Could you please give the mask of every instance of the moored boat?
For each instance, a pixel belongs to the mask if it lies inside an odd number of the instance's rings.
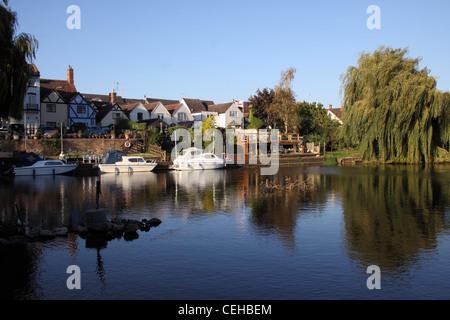
[[[219,157],[213,153],[205,153],[202,149],[196,148],[190,148],[183,150],[182,155],[180,155],[173,161],[173,165],[169,168],[180,171],[202,170],[223,169],[226,165],[226,160]]]
[[[142,157],[138,156],[129,156],[124,152],[117,150],[111,150],[103,154],[101,162],[97,165],[99,169],[100,173],[123,173],[146,172],[150,172],[157,166],[157,162],[153,160],[146,160]]]
[[[67,163],[64,161],[60,160],[44,159],[40,157],[33,153],[28,153],[23,155],[17,164],[13,168],[13,172],[15,176],[32,176],[49,175],[53,175],[68,174],[72,172],[77,168],[78,164],[76,163]]]

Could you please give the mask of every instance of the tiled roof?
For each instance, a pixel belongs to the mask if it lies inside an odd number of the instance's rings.
[[[89,102],[97,100],[99,100],[106,103],[110,103],[110,97],[107,93],[107,95],[93,94],[82,93],[81,95],[83,96],[85,100]],[[120,96],[116,96],[116,102],[119,103],[125,103],[122,97]]]
[[[161,102],[159,101],[157,102],[147,103],[143,104],[146,109],[150,112],[152,112]]]
[[[122,104],[118,103],[118,104],[122,109],[123,110],[131,111],[142,102],[133,102],[131,103],[124,103]]]
[[[180,105],[180,103],[174,103],[176,104],[165,105],[165,107],[169,112],[170,114],[174,114],[173,113]]]
[[[70,84],[67,80],[42,79],[40,80],[40,91],[41,101],[44,99],[54,90],[58,92],[65,102],[68,102],[77,92],[76,88],[74,84]]]
[[[340,108],[333,108],[328,110],[331,112],[339,118],[341,118],[342,114],[342,109]]]
[[[228,109],[233,103],[234,102],[228,102],[230,103],[225,103],[214,105],[209,105],[208,107],[208,111],[214,111],[219,113],[225,113]]]
[[[185,102],[190,111],[194,113],[208,110],[209,105],[213,105],[214,103],[213,101],[196,99],[191,99],[183,98],[183,99]]]

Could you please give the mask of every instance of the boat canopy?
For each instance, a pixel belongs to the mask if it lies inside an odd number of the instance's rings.
[[[122,161],[122,157],[128,155],[124,152],[119,150],[110,150],[112,151],[105,152],[102,157],[102,164],[114,164],[119,161],[119,162]]]
[[[182,150],[182,155],[179,156],[179,159],[189,159],[199,157],[203,152],[203,150],[198,148],[192,147]]]
[[[33,152],[29,152],[22,155],[20,157],[16,165],[16,167],[21,167],[30,166],[37,162],[37,161],[42,160],[42,158],[34,153]]]

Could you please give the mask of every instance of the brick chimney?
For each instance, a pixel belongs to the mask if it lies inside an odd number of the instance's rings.
[[[68,83],[73,85],[74,83],[74,73],[73,69],[69,64],[69,68],[67,70],[67,79]]]
[[[109,95],[111,104],[115,104],[116,102],[116,98],[117,96],[116,91],[115,93],[113,88],[111,92]]]
[[[329,110],[332,110],[332,105],[330,104],[329,106]]]

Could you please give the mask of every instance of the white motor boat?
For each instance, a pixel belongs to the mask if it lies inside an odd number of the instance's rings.
[[[173,165],[169,168],[180,171],[203,170],[220,169],[225,167],[226,163],[225,159],[220,158],[213,153],[205,153],[202,149],[196,148],[190,148],[183,150],[182,155],[180,155],[173,161]]]
[[[78,165],[77,163],[66,163],[65,161],[59,160],[43,159],[35,154],[33,153],[29,153],[22,156],[18,164],[13,167],[13,171],[15,176],[30,176],[53,175],[57,175],[66,174],[70,173],[76,169]]]
[[[146,172],[150,172],[157,166],[157,162],[154,160],[146,160],[142,157],[138,156],[129,156],[124,152],[117,150],[112,150],[103,154],[101,163],[97,165],[101,173],[123,173]]]

